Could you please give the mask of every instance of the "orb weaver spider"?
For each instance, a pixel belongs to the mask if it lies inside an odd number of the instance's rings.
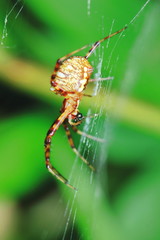
[[[45,160],[46,166],[50,173],[56,177],[59,180],[65,184],[72,189],[77,190],[76,188],[69,184],[68,180],[61,175],[52,165],[50,161],[50,155],[51,139],[52,137],[58,129],[61,124],[63,124],[70,145],[73,150],[82,160],[84,162],[94,171],[96,170],[76,149],[70,133],[69,126],[70,125],[74,131],[80,134],[98,141],[99,139],[91,136],[78,130],[76,126],[80,124],[84,118],[82,114],[79,112],[78,108],[80,101],[83,96],[90,96],[83,93],[83,91],[86,87],[89,82],[98,81],[97,79],[90,79],[93,69],[88,60],[87,60],[90,56],[101,43],[106,40],[125,30],[127,26],[94,43],[90,50],[89,50],[85,56],[71,56],[73,55],[89,46],[90,45],[86,45],[81,48],[74,51],[57,60],[54,70],[53,74],[51,76],[51,91],[64,97],[63,105],[61,109],[61,114],[55,121],[51,126],[47,133],[45,140]],[[103,78],[102,80],[107,80],[107,78]]]

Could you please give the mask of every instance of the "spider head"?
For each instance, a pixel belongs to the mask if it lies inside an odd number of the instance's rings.
[[[69,114],[68,121],[70,125],[77,125],[81,124],[82,120],[84,119],[83,115],[79,112],[75,115],[71,114],[70,116]]]

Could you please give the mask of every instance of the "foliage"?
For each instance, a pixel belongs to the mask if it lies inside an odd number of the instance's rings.
[[[150,2],[125,32],[125,37],[121,38],[112,55],[112,52],[117,40],[116,36],[111,40],[108,49],[101,47],[99,52],[103,52],[103,61],[102,76],[106,76],[107,57],[111,55],[110,64],[114,78],[109,98],[111,105],[107,102],[108,96],[101,95],[95,99],[97,106],[93,106],[93,100],[85,98],[80,106],[82,112],[86,113],[92,105],[93,112],[100,108],[103,102],[103,113],[93,132],[97,130],[103,131],[102,126],[106,112],[111,116],[109,120],[112,138],[107,146],[103,144],[104,158],[108,162],[102,166],[101,173],[94,177],[93,184],[89,184],[90,179],[88,169],[81,170],[81,164],[78,160],[73,168],[74,155],[71,150],[64,135],[63,129],[59,130],[54,139],[53,154],[54,166],[67,177],[72,169],[71,182],[77,177],[80,171],[81,177],[78,196],[50,176],[44,166],[43,141],[48,128],[58,115],[63,99],[49,92],[49,78],[53,69],[56,59],[88,43],[92,43],[110,32],[111,26],[113,24],[112,32],[121,28],[130,22],[145,2],[141,1],[129,1],[123,0],[120,4],[117,0],[83,1],[45,1],[29,0],[24,2],[4,1],[0,3],[2,15],[0,22],[1,43],[0,54],[1,98],[3,102],[1,112],[1,139],[0,182],[1,208],[7,219],[3,227],[2,239],[22,239],[61,239],[67,225],[67,218],[64,214],[66,205],[70,202],[71,212],[68,229],[64,239],[111,239],[156,240],[160,239],[159,221],[160,213],[159,209],[160,189],[159,172],[160,168],[159,157],[159,140],[160,130],[159,91],[160,83],[158,79],[160,72],[159,63],[160,59],[160,36],[158,22],[160,21],[159,2]],[[106,88],[105,82],[103,83],[102,93]],[[90,59],[94,62],[98,54]],[[99,148],[99,160],[102,152]]]

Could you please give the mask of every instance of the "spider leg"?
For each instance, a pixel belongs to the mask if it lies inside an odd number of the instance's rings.
[[[47,136],[46,136],[44,145],[45,147],[45,160],[46,166],[49,172],[53,175],[59,180],[65,184],[69,187],[75,190],[77,190],[76,188],[69,184],[67,179],[62,176],[52,165],[50,161],[50,155],[51,139],[52,137],[58,129],[59,127],[63,122],[71,111],[69,108],[67,109],[66,109],[54,123],[53,123],[48,131]]]
[[[82,161],[86,164],[94,171],[95,171],[95,168],[81,155],[76,148],[73,141],[69,128],[67,123],[66,120],[63,124],[64,128],[66,132],[67,137],[70,145],[73,150],[78,157],[81,158]]]
[[[127,26],[113,33],[106,37],[105,37],[98,41],[94,43],[94,45],[92,47],[85,56],[85,57],[87,60],[94,51],[100,44],[101,43],[107,39],[108,39],[123,31],[127,28]]]
[[[113,80],[115,78],[113,77],[109,77],[105,78],[101,78],[93,79],[89,79],[89,82],[95,82],[109,80]]]
[[[60,62],[62,62],[66,59],[74,54],[75,54],[80,51],[88,47],[90,45],[88,44],[84,46],[76,50],[75,50],[68,54],[64,56],[57,60]]]
[[[127,28],[127,26],[123,28],[122,29],[115,32],[116,33],[111,34],[108,36],[96,42],[89,51],[85,57],[86,58],[88,58],[92,53],[99,45],[99,44],[107,39],[112,37],[117,34],[123,31]],[[90,45],[88,44],[84,46],[74,51],[73,51],[70,53],[58,59],[57,62],[61,62],[62,64],[62,60],[63,61],[74,54],[75,54],[80,51],[88,47]]]
[[[83,96],[88,97],[93,97],[93,95],[87,94],[84,93]]]
[[[108,77],[106,78],[101,78],[93,79],[89,79],[88,83],[89,82],[90,83],[91,82],[95,82],[108,80],[112,80],[115,78],[113,77]],[[92,97],[96,95],[92,95],[83,93],[83,96],[90,97]]]
[[[103,142],[101,143],[105,142],[105,140],[97,137],[93,136],[81,131],[76,127],[75,126],[71,126],[73,130],[74,131],[78,134],[86,137],[93,140],[100,142]]]

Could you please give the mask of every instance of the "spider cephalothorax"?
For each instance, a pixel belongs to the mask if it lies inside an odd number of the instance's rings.
[[[69,184],[67,179],[62,176],[52,165],[50,162],[50,153],[51,139],[54,134],[61,124],[63,124],[65,130],[69,141],[70,145],[75,153],[93,170],[96,169],[82,156],[80,154],[75,147],[70,133],[69,126],[71,126],[74,131],[89,138],[99,141],[101,141],[101,139],[91,136],[78,130],[75,126],[80,124],[84,118],[82,114],[78,110],[79,103],[83,95],[87,96],[83,92],[89,82],[98,81],[95,79],[90,79],[91,74],[93,69],[88,60],[88,59],[95,49],[99,46],[101,42],[125,30],[128,27],[124,27],[124,28],[94,43],[94,44],[84,57],[78,56],[71,56],[74,54],[89,46],[87,45],[68,54],[65,56],[57,60],[53,73],[51,77],[51,90],[57,94],[61,95],[61,96],[65,97],[61,111],[61,115],[51,126],[49,130],[45,139],[45,152],[46,166],[51,173],[58,179],[65,184],[71,188],[77,190],[73,186]],[[103,78],[103,80],[107,80],[109,78]]]

